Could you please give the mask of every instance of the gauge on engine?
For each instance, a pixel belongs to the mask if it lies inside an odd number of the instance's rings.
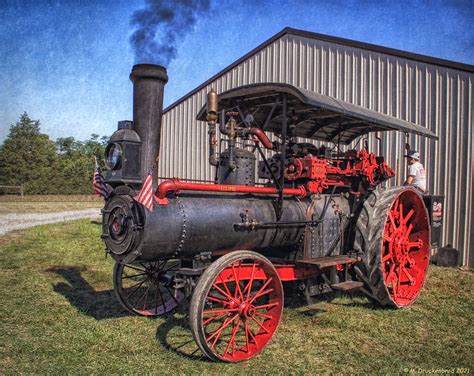
[[[107,146],[105,154],[106,156],[106,163],[108,168],[112,170],[118,169],[119,168],[121,164],[122,154],[122,149],[120,145],[115,143],[112,143]]]

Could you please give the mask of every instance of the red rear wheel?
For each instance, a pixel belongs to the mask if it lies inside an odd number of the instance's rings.
[[[193,294],[190,307],[190,322],[194,337],[201,350],[211,359],[232,362],[237,362],[250,359],[264,348],[276,331],[280,321],[283,305],[283,292],[282,285],[277,272],[269,260],[255,252],[245,251],[236,251],[221,257],[210,266],[201,277]]]
[[[363,264],[354,268],[358,274],[359,278],[365,282],[369,295],[382,305],[389,305],[400,308],[408,306],[414,302],[420,293],[425,280],[429,262],[430,244],[430,228],[427,209],[420,194],[413,188],[394,187],[383,191],[376,191],[369,196],[364,204],[357,222],[357,231],[354,248],[364,253]]]
[[[429,240],[429,225],[424,204],[420,196],[412,190],[405,190],[398,195],[388,212],[383,234],[382,267],[385,285],[387,286],[391,299],[399,306],[406,306],[411,304],[419,294],[424,282],[428,265],[430,245]]]

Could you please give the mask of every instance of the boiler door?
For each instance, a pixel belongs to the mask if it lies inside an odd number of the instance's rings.
[[[131,251],[138,242],[141,233],[142,223],[142,214],[140,208],[129,195],[119,195],[111,198],[107,203],[103,211],[103,238],[107,247],[108,251],[116,255],[122,255]]]

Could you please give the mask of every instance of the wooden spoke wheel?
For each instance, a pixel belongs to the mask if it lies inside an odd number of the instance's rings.
[[[210,266],[206,270],[200,278],[192,296],[190,308],[190,325],[195,340],[200,348],[210,359],[231,362],[238,362],[252,358],[265,347],[276,331],[280,321],[284,302],[282,285],[276,270],[269,260],[262,255],[249,251],[235,251],[219,258]]]
[[[399,308],[407,306],[413,303],[419,295],[425,280],[429,261],[430,243],[430,228],[428,214],[421,195],[412,188],[395,187],[379,192],[374,192],[365,202],[357,223],[357,233],[355,247],[364,253],[364,263],[359,271],[359,275],[366,284],[373,298],[383,305],[389,305]]]
[[[180,265],[180,260],[144,262],[134,262],[130,264],[124,264],[117,262],[114,267],[114,274],[113,279],[115,292],[119,301],[129,312],[140,315],[147,316],[159,316],[174,310],[177,306],[185,297],[181,291],[177,290],[172,287],[172,281],[174,273]]]

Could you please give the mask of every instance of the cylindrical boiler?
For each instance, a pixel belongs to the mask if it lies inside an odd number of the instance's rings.
[[[229,194],[225,193],[213,194],[187,193],[183,192],[179,197],[171,198],[168,205],[155,205],[153,211],[144,210],[129,195],[118,195],[111,198],[104,209],[103,228],[103,237],[109,250],[116,259],[130,261],[135,259],[150,260],[192,256],[204,252],[222,252],[239,249],[262,251],[269,248],[278,249],[293,247],[303,236],[304,226],[269,226],[265,228],[253,229],[238,225],[245,223],[256,223],[261,224],[277,222],[273,197]],[[290,198],[284,201],[282,222],[305,221],[308,202]]]

